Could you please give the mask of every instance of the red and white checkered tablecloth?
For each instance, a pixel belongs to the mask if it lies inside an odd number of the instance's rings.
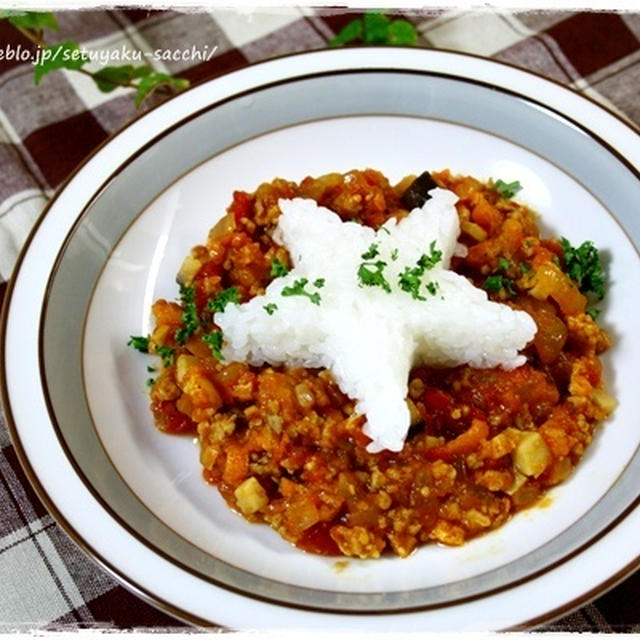
[[[0,55],[0,300],[18,253],[32,224],[56,189],[88,153],[137,114],[129,89],[100,94],[88,77],[67,70],[49,73],[36,88],[31,63],[8,59]],[[183,625],[136,598],[86,558],[65,535],[38,500],[21,469],[4,424],[0,416],[0,631],[85,628],[154,630],[181,629]],[[530,69],[585,93],[633,123],[640,125],[640,12],[578,12],[418,11],[392,12],[415,23],[419,34],[418,46],[470,52]],[[322,48],[344,24],[361,14],[348,10],[289,8],[284,9],[232,10],[213,9],[207,12],[146,11],[136,9],[58,12],[58,40],[71,39],[96,52],[118,51],[121,60],[124,52],[192,49],[204,52],[209,59],[187,56],[182,62],[154,61],[155,68],[188,78],[193,84],[259,60],[287,53]],[[640,632],[640,573],[590,604],[545,628],[560,631]],[[5,21],[0,22],[0,50],[30,49],[30,43]]]

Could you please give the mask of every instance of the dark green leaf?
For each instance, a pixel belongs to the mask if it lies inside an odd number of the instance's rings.
[[[363,40],[365,44],[389,44],[389,33],[390,19],[379,12],[367,12],[364,17],[364,33]]]
[[[151,68],[146,65],[139,67],[135,67],[131,65],[123,65],[121,66],[108,66],[99,70],[93,74],[93,78],[97,86],[101,91],[106,92],[114,91],[117,87],[126,85],[136,78],[143,77],[151,73]]]
[[[321,298],[318,292],[311,293],[305,290],[308,283],[308,278],[302,278],[297,280],[290,286],[284,287],[281,292],[281,295],[285,297],[296,296],[303,296],[308,298],[313,304],[318,305],[320,304]],[[318,279],[316,282],[323,279]],[[317,284],[315,286],[319,288]]]
[[[494,189],[502,196],[509,199],[515,196],[522,188],[521,184],[517,180],[510,183],[507,183],[500,179],[498,179],[494,184]]]
[[[148,353],[149,340],[149,336],[131,336],[126,346],[130,346],[139,351],[144,353]]]
[[[79,69],[90,60],[80,49],[77,43],[72,41],[68,41],[62,43],[50,46],[40,52],[41,55],[38,64],[34,67],[35,83],[37,86],[44,75],[52,71],[63,68],[74,70]]]
[[[364,27],[362,19],[354,19],[342,28],[338,34],[332,39],[328,43],[329,46],[334,47],[340,46],[354,41],[362,39]]]
[[[36,30],[48,28],[56,31],[59,29],[57,20],[54,14],[49,12],[22,12],[0,11],[0,18],[8,18],[13,25],[19,28]]]
[[[222,353],[223,333],[220,331],[213,331],[213,332],[203,335],[201,339],[205,343],[209,345],[215,358],[221,361],[225,359]]]
[[[138,108],[144,101],[148,97],[155,91],[161,87],[169,87],[179,91],[186,89],[189,85],[189,81],[183,78],[179,78],[163,73],[151,73],[141,78],[135,98],[135,104]]]
[[[271,262],[271,266],[270,275],[274,277],[281,277],[286,275],[290,270],[281,262],[277,258],[273,258]]]
[[[575,249],[566,238],[561,238],[561,244],[563,249],[564,271],[578,286],[581,292],[585,294],[594,294],[598,299],[602,299],[606,292],[606,279],[604,270],[600,260],[599,252],[592,242],[586,241]]]
[[[218,293],[214,298],[209,300],[207,304],[207,310],[215,312],[223,312],[226,307],[229,303],[237,304],[240,303],[240,295],[237,287],[230,287]]]
[[[168,367],[172,365],[174,360],[174,353],[175,349],[172,347],[160,345],[155,348],[156,354],[161,357],[164,367]]]
[[[269,303],[263,306],[263,307],[265,311],[266,311],[268,315],[273,315],[274,312],[278,309],[277,304],[273,303]]]
[[[388,43],[394,45],[404,45],[408,46],[415,45],[417,41],[417,35],[415,27],[409,21],[402,19],[398,19],[391,22],[388,29]]]
[[[175,332],[175,339],[179,344],[183,344],[193,335],[200,325],[200,321],[195,301],[195,288],[181,285],[180,292],[181,303],[183,311],[181,315],[182,323],[182,327]]]

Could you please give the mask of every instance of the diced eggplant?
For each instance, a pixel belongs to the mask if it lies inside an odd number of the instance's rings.
[[[420,208],[430,197],[428,192],[438,186],[428,171],[425,171],[415,179],[402,196],[402,201],[406,209],[410,211],[416,208]]]

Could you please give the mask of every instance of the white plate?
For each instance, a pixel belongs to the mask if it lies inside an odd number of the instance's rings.
[[[582,603],[635,568],[640,546],[631,532],[638,524],[637,491],[640,397],[634,390],[634,366],[640,359],[640,341],[633,321],[640,313],[638,244],[640,225],[631,208],[640,196],[638,137],[628,126],[596,105],[551,82],[504,65],[458,54],[410,49],[361,49],[304,54],[256,65],[192,89],[134,122],[84,164],[47,210],[21,259],[4,318],[4,401],[17,451],[41,496],[72,537],[121,580],[161,608],[195,623],[217,623],[237,628],[499,629],[548,619]],[[233,189],[253,190],[260,182],[279,176],[291,179],[366,166],[380,169],[394,181],[406,174],[447,167],[483,178],[518,179],[525,186],[519,197],[541,212],[546,232],[569,237],[573,243],[594,239],[609,263],[611,282],[604,317],[615,344],[605,358],[606,378],[620,405],[574,474],[540,507],[519,515],[502,528],[460,548],[424,547],[405,560],[351,561],[339,571],[334,560],[310,555],[291,547],[265,526],[251,525],[229,511],[216,492],[201,479],[197,447],[188,439],[162,435],[152,426],[145,386],[147,360],[124,346],[130,334],[148,334],[150,303],[158,297],[176,298],[175,272],[188,249],[201,240],[229,203]]]

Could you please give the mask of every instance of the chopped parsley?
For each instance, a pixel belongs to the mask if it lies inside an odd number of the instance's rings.
[[[273,303],[269,303],[265,305],[264,304],[263,308],[267,313],[269,315],[273,315],[273,314],[278,308],[277,304]]]
[[[498,292],[501,290],[505,290],[510,295],[516,295],[516,292],[513,288],[514,281],[501,274],[495,274],[487,277],[483,285],[484,289],[489,292]]]
[[[224,360],[224,357],[221,351],[222,348],[223,334],[221,331],[214,331],[210,333],[202,335],[202,341],[210,346],[212,352],[214,357],[219,360]]]
[[[167,346],[156,346],[155,351],[157,355],[161,357],[163,364],[164,368],[171,366],[174,360],[174,348]]]
[[[230,287],[218,293],[214,298],[209,300],[207,304],[207,310],[215,312],[223,312],[226,307],[229,303],[238,304],[240,301],[240,295],[237,287]]]
[[[420,289],[425,272],[432,269],[442,258],[442,252],[435,248],[435,241],[432,241],[429,248],[429,254],[422,254],[418,260],[415,267],[405,267],[404,271],[398,276],[398,285],[404,291],[411,294],[413,299],[424,301],[427,299],[420,294]],[[437,289],[437,283],[431,282],[426,285],[428,292],[434,295]]]
[[[321,300],[319,293],[306,291],[305,288],[308,283],[308,278],[302,278],[297,280],[290,286],[284,287],[281,292],[281,295],[286,297],[293,296],[306,296],[314,304],[319,305]],[[319,279],[314,282],[314,286],[320,288],[324,283],[324,279]],[[321,284],[317,285],[319,281]]]
[[[519,265],[520,271],[523,273],[521,274],[525,274],[529,272],[531,268],[526,262],[520,262]]]
[[[392,261],[396,261],[398,259],[399,251],[397,248],[394,248],[391,253],[391,257]]]
[[[430,281],[425,285],[427,290],[432,296],[436,295],[439,288],[439,283],[435,281]]]
[[[601,310],[596,308],[589,308],[584,312],[588,315],[595,321],[597,319],[601,312]]]
[[[143,353],[148,353],[149,344],[150,336],[131,336],[126,346],[131,346],[135,349]]]
[[[568,240],[563,237],[561,243],[563,249],[564,271],[578,286],[582,294],[592,294],[600,301],[606,293],[606,284],[605,273],[600,260],[599,251],[591,241],[586,241],[576,248],[572,247]]]
[[[421,284],[421,280],[424,270],[419,267],[405,267],[405,270],[399,275],[398,284],[403,291],[410,293],[413,299],[424,301],[427,299],[424,296],[420,295],[419,291]]]
[[[435,249],[436,242],[435,240],[430,243],[429,251],[430,250],[429,255],[423,254],[418,261],[418,266],[425,270],[429,270],[433,268],[442,258],[442,252]]]
[[[509,270],[510,264],[511,264],[509,260],[504,257],[500,257],[498,260],[498,270],[501,271],[505,272]]]
[[[175,339],[179,344],[183,344],[193,335],[200,325],[200,322],[195,303],[195,290],[193,286],[188,286],[180,285],[180,297],[183,308],[182,319],[183,326],[175,332]]]
[[[271,266],[270,275],[274,277],[281,277],[287,275],[289,269],[281,262],[277,258],[273,258],[271,262]]]
[[[496,191],[502,196],[508,199],[513,198],[522,188],[521,184],[517,181],[507,183],[500,179],[498,179],[493,186]]]
[[[155,379],[151,377],[146,380],[146,384],[148,387],[152,387],[154,385],[155,381]]]
[[[360,265],[357,273],[360,285],[361,286],[378,286],[389,293],[392,291],[389,283],[383,273],[384,269],[387,265],[387,263],[381,260],[373,262],[365,262]]]
[[[372,243],[369,248],[365,253],[361,254],[361,258],[364,260],[372,260],[379,255],[378,243]]]
[[[325,279],[323,278],[318,278],[313,282],[313,286],[317,288],[321,288],[323,287],[325,283]]]

